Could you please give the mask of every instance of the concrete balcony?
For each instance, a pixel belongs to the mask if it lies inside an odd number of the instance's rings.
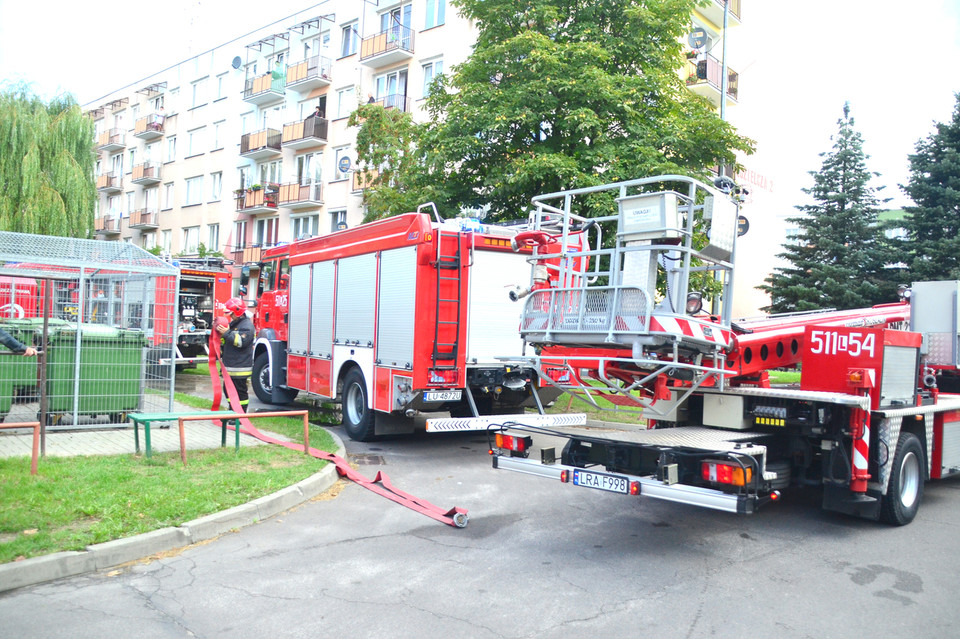
[[[135,122],[134,137],[147,141],[159,138],[164,135],[164,123],[165,117],[157,113],[155,113],[139,119]]]
[[[97,235],[108,237],[112,237],[119,236],[120,232],[120,219],[116,217],[105,216],[95,218],[94,228]]]
[[[108,173],[105,173],[97,177],[96,187],[99,192],[109,194],[118,193],[122,191],[122,179],[117,173],[112,172]]]
[[[262,75],[246,80],[243,96],[243,100],[251,104],[262,106],[272,105],[283,101],[285,97],[285,77],[281,74],[276,74],[280,77],[274,77],[274,73],[267,73]]]
[[[159,213],[154,210],[141,209],[130,213],[129,224],[129,228],[144,231],[155,230],[159,228]]]
[[[720,104],[722,71],[722,66],[719,60],[707,54],[706,59],[687,61],[687,77],[686,82],[688,89],[709,99],[718,108]],[[728,67],[727,72],[728,81],[727,92],[727,106],[737,103],[739,75]]]
[[[395,26],[377,34],[362,39],[360,51],[360,61],[363,65],[376,69],[400,63],[411,59],[414,55],[414,30],[405,27]]]
[[[274,129],[266,129],[246,134],[241,137],[240,152],[241,156],[247,158],[257,160],[262,160],[280,157],[281,153],[281,141],[282,137],[281,132]]]
[[[387,109],[397,109],[404,112],[410,112],[411,110],[412,100],[406,96],[401,94],[390,94],[374,100],[372,104],[377,104]]]
[[[239,248],[233,251],[233,259],[236,264],[255,264],[260,262],[264,248],[258,245],[253,245]]]
[[[276,213],[278,206],[279,184],[268,184],[265,188],[253,189],[247,189],[237,196],[236,201],[237,207],[235,211],[252,216],[263,213]]]
[[[722,29],[723,25],[724,4],[724,0],[709,0],[708,4],[695,8],[715,26]],[[741,0],[729,0],[728,27],[737,26],[741,24],[740,13],[741,15]]]
[[[352,173],[351,191],[358,192],[366,190],[372,185],[379,175],[379,171],[366,171],[358,169]]]
[[[332,79],[331,71],[333,62],[327,58],[319,56],[315,56],[306,60],[286,66],[286,86],[300,94],[309,93],[315,89],[327,86],[331,83]]]
[[[161,180],[161,172],[162,164],[155,162],[146,162],[133,167],[131,177],[131,182],[138,185],[147,186],[158,184]]]
[[[282,134],[281,145],[284,148],[302,149],[325,145],[327,141],[328,129],[328,119],[310,116],[303,121],[295,122],[284,125]]]
[[[293,210],[301,210],[313,208],[318,208],[323,205],[321,182],[315,183],[302,184],[294,183],[281,185],[279,191],[279,205]]]
[[[119,129],[114,128],[103,132],[99,136],[97,142],[97,151],[109,152],[121,150],[126,147],[125,140],[125,132]]]

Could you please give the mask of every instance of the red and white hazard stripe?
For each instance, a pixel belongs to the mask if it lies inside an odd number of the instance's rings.
[[[853,410],[851,419],[861,422],[852,426],[855,436],[853,444],[852,473],[850,489],[855,492],[865,492],[867,488],[867,481],[870,477],[868,471],[869,449],[870,431],[869,422],[863,410]],[[855,437],[859,429],[860,437]]]
[[[707,322],[700,322],[690,318],[657,315],[652,317],[650,321],[650,331],[667,333],[707,343],[727,346],[731,343],[733,336],[732,331],[726,330],[715,324]]]

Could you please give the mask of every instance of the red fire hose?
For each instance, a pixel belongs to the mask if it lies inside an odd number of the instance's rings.
[[[467,510],[456,507],[445,511],[441,508],[427,501],[415,497],[395,487],[384,473],[379,471],[372,480],[355,471],[345,459],[331,453],[310,447],[306,452],[316,458],[333,463],[339,476],[344,477],[375,493],[422,514],[448,525],[460,528],[465,527],[468,521]],[[218,373],[217,364],[223,365],[220,359],[220,337],[214,328],[211,332],[209,343],[209,367],[213,390],[213,403],[211,409],[215,411],[219,409],[222,397],[220,379]],[[280,445],[299,452],[304,452],[304,445],[280,440],[261,433],[247,418],[240,418],[240,432],[254,437],[263,442]],[[239,413],[245,412],[240,405],[236,390],[229,376],[224,376],[223,380],[232,411]]]

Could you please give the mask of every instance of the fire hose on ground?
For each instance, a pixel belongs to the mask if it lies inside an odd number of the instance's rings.
[[[346,460],[337,455],[311,447],[306,452],[313,457],[330,462],[334,465],[339,476],[347,479],[381,496],[445,524],[459,528],[466,527],[468,520],[467,510],[457,507],[445,510],[427,501],[420,499],[401,490],[394,486],[387,475],[380,470],[372,480],[352,468]],[[212,329],[209,344],[209,367],[213,390],[213,402],[211,410],[215,411],[219,410],[222,397],[220,378],[217,366],[222,366],[220,348],[220,335]],[[263,442],[282,446],[300,452],[304,452],[304,444],[279,440],[261,432],[246,418],[239,418],[240,426],[230,425],[229,428],[240,428],[240,432],[251,436]],[[222,380],[232,410],[237,413],[243,413],[235,387],[229,376],[225,375]]]

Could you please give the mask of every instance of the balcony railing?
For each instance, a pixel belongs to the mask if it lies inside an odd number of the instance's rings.
[[[148,230],[156,230],[159,226],[158,213],[156,210],[143,209],[130,212],[129,226],[131,229]]]
[[[387,109],[391,109],[395,108],[404,112],[409,112],[411,109],[412,100],[406,96],[401,94],[389,94],[374,100],[372,104],[377,104]]]
[[[414,56],[414,31],[410,28],[399,26],[393,26],[377,34],[361,40],[360,62],[370,67],[377,68],[407,60]]]
[[[135,122],[134,137],[145,140],[149,140],[162,137],[164,133],[164,126],[165,116],[158,113],[154,113],[147,116],[140,118]]]
[[[366,171],[359,169],[352,173],[352,183],[351,187],[353,192],[366,190],[371,186],[378,176],[380,172],[371,170]]]
[[[687,86],[693,91],[710,99],[715,105],[719,105],[720,97],[722,73],[722,65],[719,60],[711,55],[707,55],[705,60],[687,60]],[[728,80],[727,93],[728,98],[736,102],[738,94],[738,73],[727,67]],[[698,72],[698,65],[705,65],[705,78],[699,77]]]
[[[237,205],[236,212],[252,215],[260,213],[276,211],[278,206],[279,184],[268,184],[265,188],[255,189],[248,189],[240,193],[236,199]]]
[[[332,61],[326,57],[314,56],[298,63],[288,65],[286,71],[286,86],[300,93],[306,92],[329,85],[331,80]]]
[[[233,252],[233,258],[235,263],[242,264],[258,263],[261,259],[264,248],[259,245],[252,245],[236,248]]]
[[[280,73],[275,74],[271,72],[245,80],[243,98],[246,102],[258,105],[264,105],[271,104],[282,101],[285,96],[285,79],[284,74]]]
[[[120,221],[117,217],[105,216],[95,218],[95,233],[103,235],[115,235],[120,233]]]
[[[125,132],[120,129],[114,128],[103,132],[99,135],[97,145],[98,151],[113,151],[120,150],[125,148]]]
[[[302,184],[294,183],[281,185],[279,192],[279,205],[293,210],[318,207],[323,204],[321,182],[314,182],[312,183]]]
[[[144,162],[133,167],[131,177],[131,182],[140,185],[150,185],[159,183],[161,180],[161,164],[156,162]]]
[[[304,120],[283,125],[281,146],[297,149],[321,145],[326,143],[328,132],[328,120],[324,118],[311,117]]]
[[[122,185],[120,176],[114,172],[110,172],[99,175],[97,179],[97,183],[96,187],[99,192],[108,193],[118,192],[122,190]]]
[[[279,155],[281,154],[281,143],[282,137],[281,132],[274,129],[265,129],[252,133],[244,134],[241,139],[240,151],[241,156],[253,159],[263,159]]]

